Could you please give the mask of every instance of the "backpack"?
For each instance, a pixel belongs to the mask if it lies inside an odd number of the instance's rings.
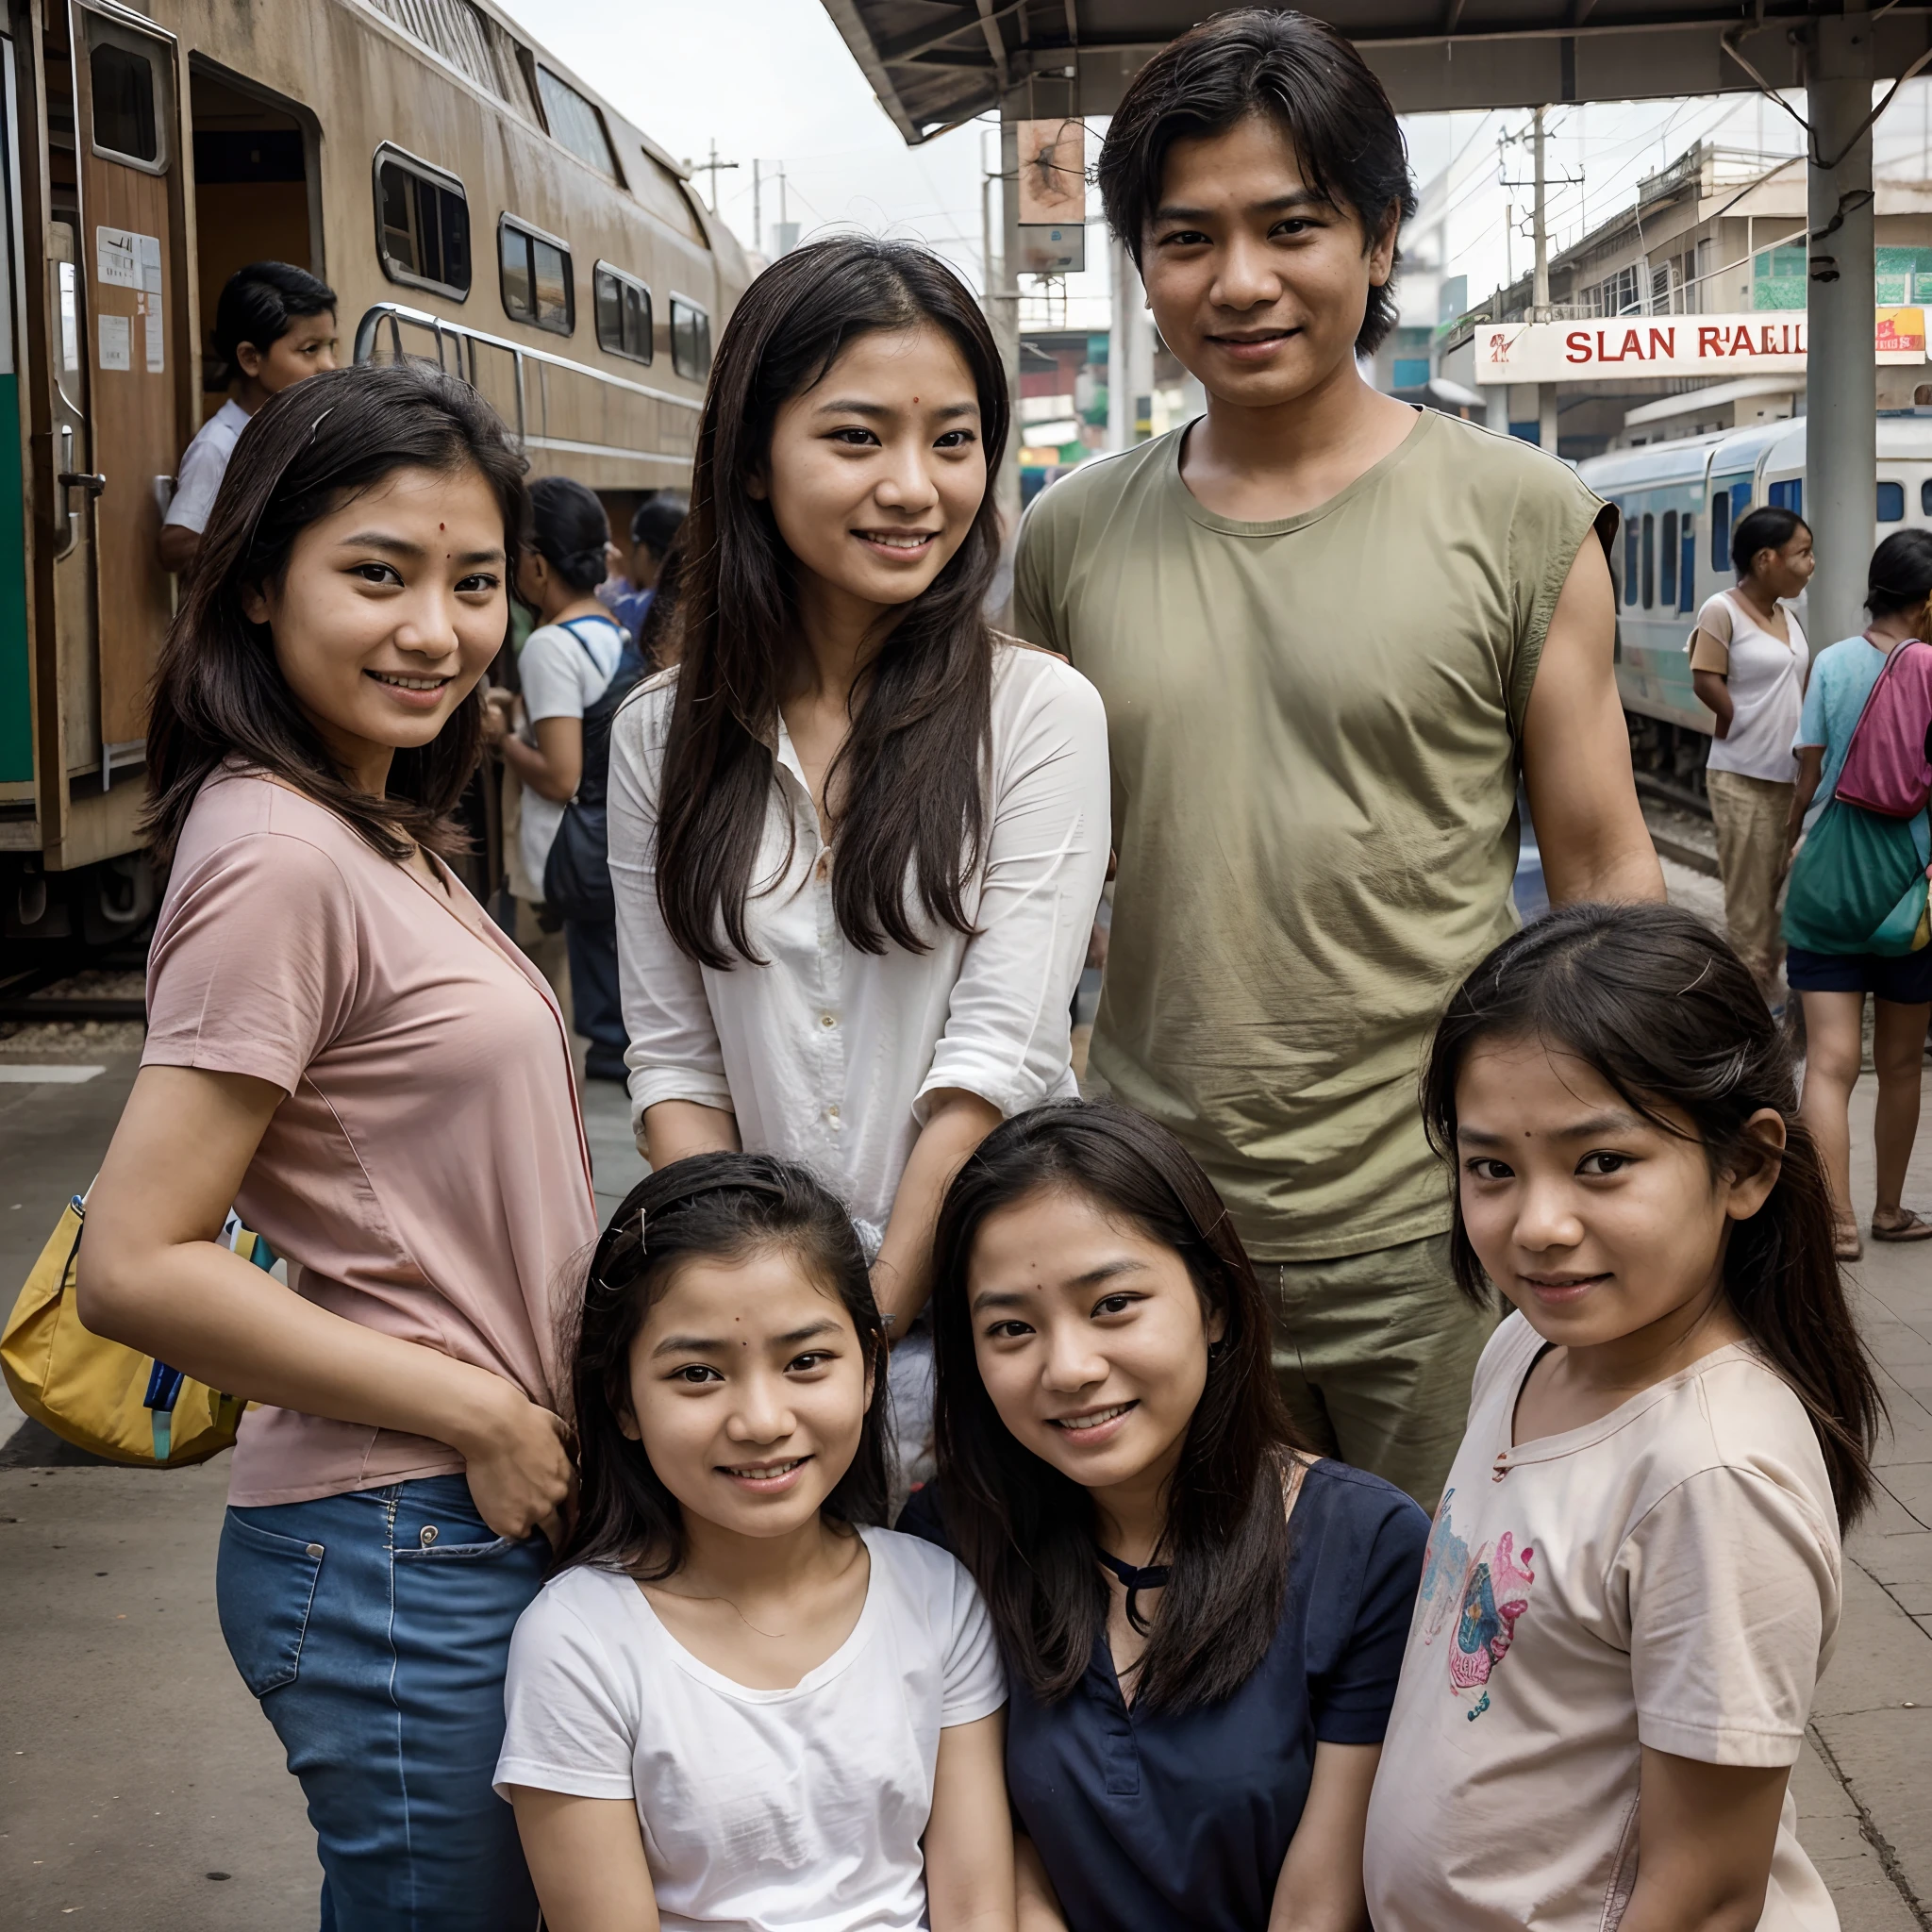
[[[153,1467],[176,1467],[204,1461],[233,1444],[244,1405],[130,1347],[94,1336],[79,1321],[74,1290],[85,1209],[84,1197],[75,1195],[64,1210],[23,1288],[0,1338],[0,1362],[8,1388],[23,1411],[66,1441],[118,1463]],[[223,1244],[267,1271],[276,1259],[265,1241],[244,1229],[231,1211],[219,1237]]]
[[[602,693],[584,712],[582,720],[582,765],[578,788],[565,810],[546,859],[542,884],[543,903],[566,921],[581,924],[606,926],[614,924],[615,908],[608,864],[607,798],[610,733],[616,710],[646,674],[646,667],[627,631],[616,625],[625,640],[617,664]],[[576,620],[566,625],[589,655],[590,646],[575,630]]]
[[[1915,819],[1932,796],[1932,645],[1913,639],[1891,649],[1857,722],[1834,796],[1865,810],[1894,819]]]

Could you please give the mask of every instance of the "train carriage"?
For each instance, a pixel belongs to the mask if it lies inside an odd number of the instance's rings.
[[[0,932],[8,940],[70,937],[98,944],[139,926],[153,896],[140,851],[145,691],[175,589],[158,560],[157,539],[180,452],[225,396],[208,347],[216,296],[230,273],[250,260],[275,257],[308,267],[337,289],[343,358],[431,357],[475,384],[520,439],[535,473],[568,472],[599,491],[619,524],[642,490],[686,482],[712,340],[749,278],[750,264],[671,158],[486,0],[298,0],[257,8],[222,0],[154,0],[145,13],[105,0],[11,0],[0,29],[0,436],[16,436],[20,466],[0,465]]]
[[[1702,774],[1712,720],[1693,693],[1686,641],[1704,600],[1736,582],[1728,553],[1734,524],[1753,508],[1774,504],[1804,513],[1806,423],[1803,417],[1607,454],[1579,465],[1581,477],[1623,512],[1622,532],[1611,564],[1618,598],[1617,676],[1642,787],[1656,794],[1702,809]],[[1903,525],[1932,527],[1932,412],[1883,412],[1877,421],[1874,543]],[[1802,597],[1796,608],[1814,651],[1836,640],[1811,636]]]

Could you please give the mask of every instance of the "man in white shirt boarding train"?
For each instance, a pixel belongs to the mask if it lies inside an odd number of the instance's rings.
[[[986,481],[1008,433],[1006,386],[991,333],[972,295],[936,257],[906,244],[845,237],[795,251],[758,278],[723,336],[699,437],[680,611],[682,659],[620,713],[613,734],[609,830],[634,1125],[654,1169],[696,1152],[744,1147],[805,1163],[840,1191],[874,1251],[873,1282],[890,1331],[904,1338],[928,1293],[932,1229],[945,1182],[1002,1117],[1073,1090],[1069,1016],[1110,843],[1105,716],[1093,687],[1057,658],[995,637],[980,615],[1001,541]],[[892,1352],[903,1458],[924,1441],[929,1354],[922,1332]]]

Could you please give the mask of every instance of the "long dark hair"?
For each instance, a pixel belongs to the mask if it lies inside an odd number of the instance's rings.
[[[1108,1592],[1096,1557],[1093,1507],[1089,1491],[1023,1446],[1004,1425],[977,1371],[968,1288],[975,1239],[989,1216],[1045,1191],[1081,1196],[1181,1256],[1205,1307],[1224,1318],[1171,1486],[1159,1558],[1172,1570],[1140,1666],[1135,1707],[1180,1711],[1224,1700],[1254,1673],[1276,1633],[1286,1579],[1285,1485],[1297,1444],[1271,1369],[1271,1320],[1263,1293],[1219,1196],[1200,1168],[1167,1130],[1118,1104],[1066,1102],[1043,1106],[1009,1119],[986,1139],[951,1185],[937,1224],[933,1307],[937,1382],[936,1432],[941,1509],[951,1544],[980,1586],[1010,1662],[1042,1701],[1061,1699],[1080,1681],[1107,1616]]]
[[[738,305],[721,339],[699,428],[679,603],[681,658],[658,792],[657,891],[669,933],[690,958],[718,969],[757,957],[746,931],[746,906],[773,781],[780,691],[798,639],[791,559],[768,503],[753,497],[780,408],[822,380],[844,348],[870,332],[936,325],[958,347],[974,379],[990,485],[1008,435],[1007,387],[993,338],[971,292],[935,254],[908,242],[841,237],[806,245],[762,272]],[[840,798],[833,903],[841,932],[860,951],[925,950],[906,889],[910,869],[924,919],[970,931],[961,894],[982,841],[994,646],[981,610],[1001,550],[997,513],[990,486],[964,541],[934,582],[907,607],[857,691],[851,730],[834,763]]]
[[[375,799],[348,783],[282,676],[269,626],[249,621],[242,602],[248,590],[279,580],[302,531],[400,469],[480,473],[502,507],[510,582],[528,509],[523,462],[489,405],[467,385],[416,364],[367,365],[323,373],[275,395],[251,420],[237,442],[158,663],[146,741],[152,801],[143,825],[158,859],[168,861],[203,780],[231,757],[291,786],[332,810],[384,858],[401,862],[416,841],[448,858],[467,843],[452,816],[481,754],[483,693],[480,682],[427,745],[395,752],[385,798]]]
[[[858,1237],[841,1204],[805,1170],[762,1154],[715,1153],[689,1157],[651,1174],[627,1195],[597,1242],[573,1332],[566,1338],[580,1472],[579,1506],[555,1565],[591,1564],[658,1581],[674,1574],[685,1559],[686,1537],[680,1507],[651,1465],[641,1444],[623,1434],[620,1419],[631,1409],[629,1350],[653,1304],[665,1292],[678,1265],[694,1257],[728,1259],[760,1248],[788,1248],[852,1319],[874,1381],[856,1458],[822,1506],[824,1516],[853,1525],[883,1524],[888,1504],[886,1456],[887,1381],[885,1338]]]
[[[1663,1108],[1688,1116],[1714,1176],[1766,1158],[1744,1130],[1758,1110],[1774,1109],[1784,1120],[1786,1141],[1772,1193],[1755,1215],[1731,1224],[1724,1263],[1725,1298],[1759,1355],[1790,1386],[1808,1413],[1824,1459],[1841,1525],[1849,1525],[1871,1499],[1870,1457],[1885,1405],[1845,1293],[1834,1250],[1833,1208],[1816,1144],[1797,1115],[1794,1064],[1784,1036],[1739,957],[1695,916],[1669,906],[1582,904],[1553,912],[1497,945],[1455,992],[1438,1029],[1424,1077],[1423,1108],[1432,1143],[1456,1168],[1457,1077],[1474,1045],[1486,1039],[1536,1039],[1585,1062],[1638,1113],[1669,1134],[1683,1134]],[[1496,1295],[1470,1241],[1455,1185],[1453,1259],[1458,1286],[1477,1305],[1493,1306]]]

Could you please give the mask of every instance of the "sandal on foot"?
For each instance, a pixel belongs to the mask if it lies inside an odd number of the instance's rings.
[[[1834,1255],[1839,1261],[1854,1261],[1862,1258],[1862,1243],[1856,1224],[1848,1222],[1838,1222],[1834,1229]]]
[[[1909,1242],[1932,1240],[1932,1224],[1912,1210],[1902,1208],[1899,1222],[1882,1225],[1874,1217],[1870,1230],[1873,1240],[1884,1242]]]

